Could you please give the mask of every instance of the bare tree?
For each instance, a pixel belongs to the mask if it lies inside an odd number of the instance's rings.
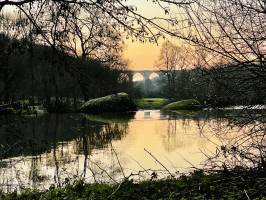
[[[48,4],[54,4],[61,5],[61,10],[67,10],[72,7],[76,6],[82,9],[83,15],[90,16],[95,10],[102,14],[107,18],[112,20],[109,24],[117,30],[124,31],[128,36],[141,41],[157,42],[158,38],[162,35],[163,32],[167,32],[168,28],[161,25],[167,22],[174,23],[175,19],[169,15],[169,7],[173,5],[188,5],[194,2],[196,0],[180,0],[176,1],[162,0],[150,1],[151,4],[155,4],[164,11],[165,15],[164,17],[156,17],[158,16],[150,17],[146,17],[145,14],[138,11],[138,5],[130,5],[130,1],[118,0],[113,1],[111,0],[104,1],[100,0],[89,0],[67,1],[65,0],[53,1],[21,0],[15,1],[11,0],[0,0],[0,11],[3,11],[6,6],[13,8],[22,8],[26,6],[32,6]],[[32,16],[27,16],[35,26],[37,25],[31,17]],[[41,32],[41,27],[36,28]],[[36,13],[37,15],[41,13]]]
[[[226,74],[236,72],[249,72],[249,76],[244,76],[240,73],[238,79],[239,85],[243,86],[242,92],[248,91],[252,87],[256,85],[263,91],[266,89],[265,84],[266,72],[266,66],[265,57],[266,53],[265,44],[265,38],[266,16],[265,12],[266,8],[265,1],[259,0],[253,1],[235,0],[233,1],[197,1],[192,5],[182,7],[183,15],[181,15],[184,23],[175,24],[175,28],[171,30],[174,36],[184,39],[192,44],[203,48],[209,51],[212,55],[212,66],[223,65],[231,65],[235,66],[226,71]]]
[[[188,50],[184,45],[182,46],[178,46],[168,41],[164,42],[161,48],[160,55],[158,60],[156,63],[156,67],[158,67],[161,72],[162,73],[167,77],[168,91],[172,96],[176,94],[176,83],[178,72],[178,70],[182,70],[186,68],[190,65],[188,61],[189,61],[188,56]]]

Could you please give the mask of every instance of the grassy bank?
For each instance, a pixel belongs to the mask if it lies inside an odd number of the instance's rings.
[[[106,199],[127,200],[132,199],[136,200],[161,199],[175,200],[180,199],[184,200],[189,199],[259,199],[266,200],[266,190],[265,192],[266,181],[265,172],[252,172],[239,172],[235,173],[231,172],[208,175],[205,175],[201,172],[196,172],[190,176],[183,176],[178,179],[171,179],[155,181],[148,181],[134,184],[130,181],[125,181],[119,185],[95,184],[84,184],[83,182],[79,182],[74,185],[67,185],[63,188],[51,188],[48,190],[43,192],[33,191],[26,191],[19,195],[15,193],[0,196],[0,199],[6,199],[10,200],[17,199],[25,200],[36,199],[86,199],[101,200]]]
[[[139,99],[135,100],[135,102],[138,108],[141,109],[159,109],[161,108],[170,102],[168,99],[162,98],[141,98],[143,99]]]
[[[194,99],[186,99],[188,100],[183,100],[171,103],[163,107],[163,110],[173,111],[184,110],[190,111],[201,110],[202,108],[202,107],[199,101],[198,101]]]

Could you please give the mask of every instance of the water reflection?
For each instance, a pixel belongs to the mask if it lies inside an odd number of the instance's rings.
[[[139,112],[121,116],[107,115],[103,116],[95,115],[45,115],[37,117],[28,117],[18,118],[4,117],[0,118],[0,146],[1,150],[0,157],[0,188],[5,191],[30,187],[41,189],[47,188],[52,184],[59,186],[74,180],[81,179],[88,181],[108,181],[112,182],[123,177],[123,173],[128,174],[145,169],[162,170],[162,166],[144,151],[144,147],[150,152],[173,173],[177,171],[183,172],[190,171],[192,167],[202,167],[207,155],[215,155],[217,148],[235,142],[232,138],[235,134],[246,133],[247,129],[234,124],[229,120],[219,116],[202,113],[170,114],[157,111],[137,111]]]

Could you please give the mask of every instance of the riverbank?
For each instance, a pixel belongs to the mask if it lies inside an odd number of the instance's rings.
[[[13,193],[0,196],[0,199],[6,200],[17,199],[23,200],[40,199],[91,199],[95,200],[112,199],[118,200],[133,199],[139,200],[142,199],[166,199],[170,200],[179,199],[185,200],[190,199],[257,199],[266,200],[266,190],[265,192],[266,179],[265,172],[249,171],[222,172],[205,175],[202,171],[198,171],[189,176],[181,176],[180,178],[176,179],[157,180],[157,181],[152,180],[139,183],[134,183],[131,181],[125,181],[120,184],[111,185],[105,184],[86,184],[80,181],[72,185],[68,184],[63,188],[58,188],[52,187],[48,190],[43,192],[27,190],[22,192],[22,194]],[[156,178],[156,174],[152,174],[152,178]]]

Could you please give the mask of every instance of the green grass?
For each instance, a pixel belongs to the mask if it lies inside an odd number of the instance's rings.
[[[183,176],[178,179],[172,179],[153,181],[147,181],[139,183],[134,183],[128,180],[118,185],[98,184],[85,184],[80,181],[73,185],[67,185],[63,188],[58,188],[52,187],[48,190],[43,192],[37,191],[26,190],[19,194],[15,192],[10,194],[0,194],[0,199],[9,200],[33,200],[38,199],[42,200],[63,199],[77,199],[81,200],[85,199],[102,200],[108,199],[117,200],[178,200],[199,199],[197,200],[210,199],[216,200],[217,199],[257,199],[266,200],[265,179],[265,174],[262,172],[240,172],[234,173],[230,172],[224,173],[217,173],[210,175],[205,175],[201,170],[189,176]]]
[[[143,99],[139,99],[135,100],[135,102],[138,108],[143,109],[159,109],[161,108],[170,102],[168,99],[162,98],[141,98]]]
[[[171,111],[184,110],[190,110],[194,111],[197,110],[201,110],[202,108],[201,104],[200,103],[200,102],[194,99],[190,99],[186,100],[183,100],[171,103],[163,107],[163,110]]]

